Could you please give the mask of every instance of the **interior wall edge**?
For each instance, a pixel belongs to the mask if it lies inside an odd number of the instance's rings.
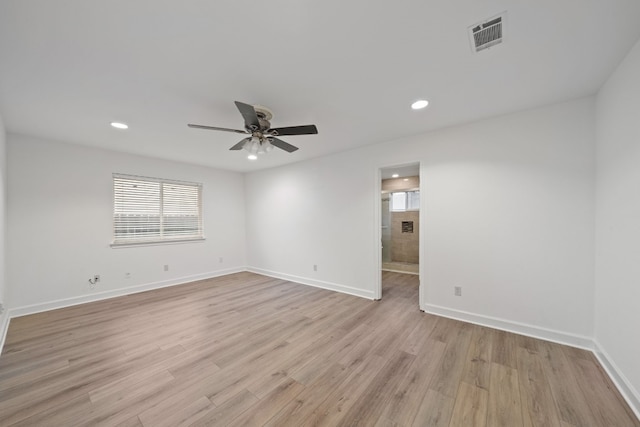
[[[279,279],[286,280],[305,285],[324,289],[343,293],[372,300],[375,299],[373,291],[366,290],[352,287],[335,283],[317,280],[293,275],[263,269],[255,267],[247,267],[247,271],[254,273]]]
[[[8,330],[10,318],[8,310],[5,310],[4,312],[0,314],[0,353],[1,355],[2,351]]]
[[[593,337],[570,333],[507,320],[444,307],[432,304],[424,303],[423,310],[428,313],[491,328],[561,344],[592,351],[594,350],[594,346]]]
[[[636,417],[640,420],[640,391],[636,390],[614,361],[601,345],[595,337],[593,341],[594,345],[593,353],[598,360],[605,371],[634,413]]]

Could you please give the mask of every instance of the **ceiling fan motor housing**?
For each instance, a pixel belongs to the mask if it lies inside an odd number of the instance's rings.
[[[260,126],[260,130],[266,130],[271,128],[270,120],[274,117],[272,111],[266,107],[258,105],[255,105],[254,108],[259,121]]]

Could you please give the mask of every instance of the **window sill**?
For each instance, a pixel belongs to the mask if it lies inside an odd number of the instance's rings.
[[[111,243],[110,246],[115,249],[121,248],[134,247],[157,246],[178,244],[193,243],[201,243],[206,240],[203,236],[202,238],[186,239],[165,240],[155,241],[128,242],[126,243]]]

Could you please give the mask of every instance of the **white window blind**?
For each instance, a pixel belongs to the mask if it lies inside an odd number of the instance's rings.
[[[198,240],[204,238],[202,222],[202,184],[119,174],[113,174],[114,202],[114,245],[189,240]]]

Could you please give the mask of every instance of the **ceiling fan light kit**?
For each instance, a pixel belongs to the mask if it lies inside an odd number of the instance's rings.
[[[230,150],[240,150],[244,149],[250,153],[249,160],[255,160],[258,154],[265,154],[271,151],[274,146],[290,153],[297,150],[298,148],[278,138],[278,136],[287,135],[298,135],[317,134],[318,132],[315,125],[307,125],[276,128],[271,128],[270,121],[274,115],[268,108],[261,106],[255,106],[241,102],[235,101],[236,106],[245,120],[245,130],[232,129],[226,128],[193,124],[188,124],[189,127],[201,129],[222,131],[238,133],[250,135],[231,147]]]
[[[269,152],[273,149],[273,146],[267,138],[263,138],[262,140],[258,138],[252,137],[249,141],[245,141],[242,148],[252,154],[265,154]]]

